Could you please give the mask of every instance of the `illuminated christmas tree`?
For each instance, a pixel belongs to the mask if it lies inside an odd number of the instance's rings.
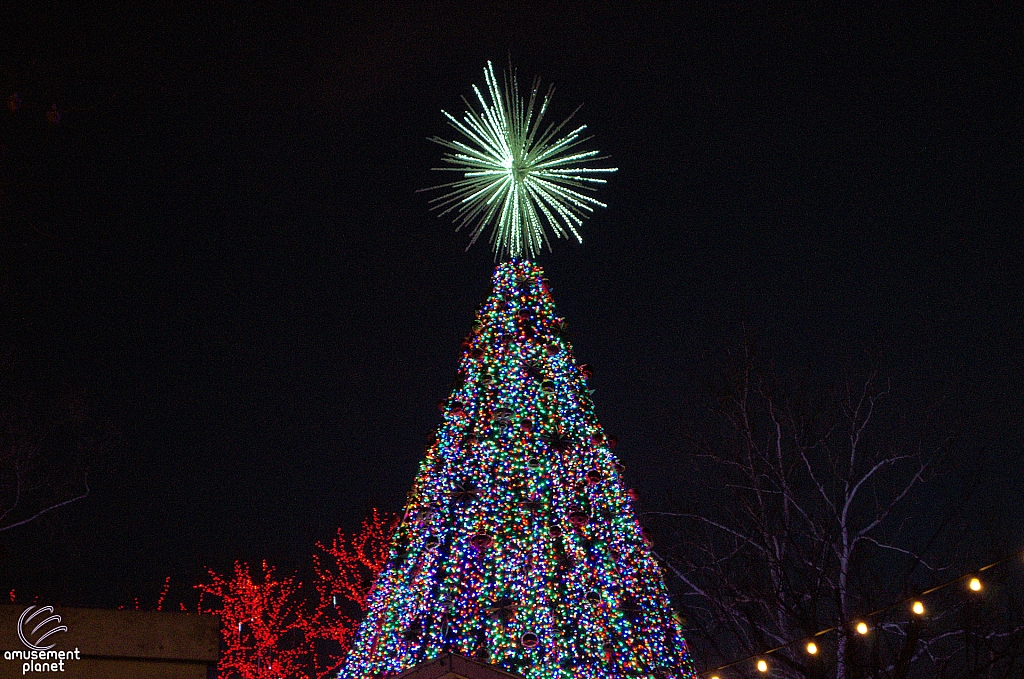
[[[467,112],[462,124],[448,117],[472,144],[447,141],[449,162],[465,176],[440,203],[457,207],[460,223],[473,225],[474,237],[491,224],[495,254],[515,257],[498,265],[493,278],[493,291],[480,310],[464,345],[456,380],[449,397],[440,404],[444,420],[432,434],[389,553],[368,600],[367,611],[340,676],[346,679],[367,679],[400,673],[447,652],[468,656],[531,679],[639,677],[691,679],[696,676],[657,565],[621,478],[623,468],[612,452],[615,442],[599,424],[587,385],[591,369],[577,363],[540,266],[520,256],[533,254],[547,238],[540,216],[557,236],[572,232],[595,201],[576,191],[587,188],[589,171],[572,165],[593,158],[596,152],[577,152],[581,127],[558,140],[560,125],[537,131],[551,92],[534,115],[537,85],[527,103],[520,99],[511,73],[503,91],[489,66],[486,72],[490,103],[477,91],[483,113]]]

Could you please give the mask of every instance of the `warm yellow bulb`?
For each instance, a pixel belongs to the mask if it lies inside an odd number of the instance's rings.
[[[982,584],[979,578],[975,577],[970,580],[969,585],[971,590],[976,592],[982,590]]]
[[[712,679],[719,679],[721,678],[717,675],[713,675],[709,678]]]
[[[925,608],[922,602],[916,600],[912,605],[911,609],[914,614],[919,615],[923,615],[925,611]]]
[[[856,630],[858,634],[865,635],[868,633],[869,629],[867,624],[863,622],[859,622],[856,626]]]
[[[808,642],[806,646],[806,650],[808,654],[812,655],[816,655],[818,653],[818,649],[817,645],[813,642]]]
[[[757,670],[765,674],[768,670],[768,663],[762,659],[757,661]]]

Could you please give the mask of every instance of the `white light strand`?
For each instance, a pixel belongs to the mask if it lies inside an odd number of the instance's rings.
[[[909,610],[919,617],[927,612],[920,598],[958,583],[963,583],[973,593],[979,593],[983,588],[983,583],[977,575],[1012,559],[1024,556],[1024,548],[1005,556],[971,572],[930,588],[913,597],[905,598],[863,616],[861,620],[846,625],[860,635],[866,635],[871,629],[864,620],[871,619],[894,608],[910,603]],[[838,630],[840,626],[833,626],[822,630],[808,637],[804,637],[717,667],[701,672],[700,676],[710,679],[722,679],[723,670],[754,661],[756,669],[765,674],[769,668],[766,658],[776,652],[800,643],[806,643],[805,650],[809,655],[816,655],[820,649],[812,640]]]

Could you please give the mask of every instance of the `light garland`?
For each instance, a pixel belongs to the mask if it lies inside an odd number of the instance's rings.
[[[925,590],[917,595],[902,599],[862,616],[856,621],[849,624],[851,630],[862,636],[869,634],[872,628],[867,621],[894,609],[909,605],[910,612],[919,617],[923,616],[928,612],[921,598],[959,583],[973,593],[980,593],[984,587],[982,581],[977,575],[1016,558],[1024,557],[1024,548],[998,559],[982,567]],[[801,643],[806,643],[804,651],[811,655],[816,655],[820,649],[812,640],[840,630],[842,626],[832,626],[807,637],[803,637],[716,667],[702,672],[700,676],[710,679],[723,679],[722,674],[724,670],[753,662],[753,667],[760,673],[767,673],[771,666],[766,658],[777,652]]]

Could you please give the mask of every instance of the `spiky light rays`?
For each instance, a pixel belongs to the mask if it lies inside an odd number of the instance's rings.
[[[492,63],[488,62],[484,72],[486,96],[475,84],[473,89],[480,107],[479,112],[464,98],[466,109],[461,120],[443,110],[450,125],[462,135],[464,140],[430,139],[449,150],[442,157],[447,166],[435,170],[462,173],[462,179],[432,187],[424,190],[447,189],[444,194],[432,200],[432,210],[440,210],[439,215],[454,213],[457,230],[467,226],[471,229],[471,247],[488,227],[492,227],[490,241],[497,259],[536,256],[545,244],[550,250],[548,231],[560,238],[572,235],[582,243],[578,227],[595,208],[607,206],[586,193],[607,181],[595,175],[614,172],[616,168],[593,167],[588,164],[602,159],[597,152],[578,148],[591,137],[584,137],[585,124],[563,134],[575,112],[559,124],[541,125],[555,90],[551,86],[543,97],[539,97],[539,80],[534,80],[528,100],[520,96],[516,74],[511,70],[506,74],[503,87],[496,77]]]

